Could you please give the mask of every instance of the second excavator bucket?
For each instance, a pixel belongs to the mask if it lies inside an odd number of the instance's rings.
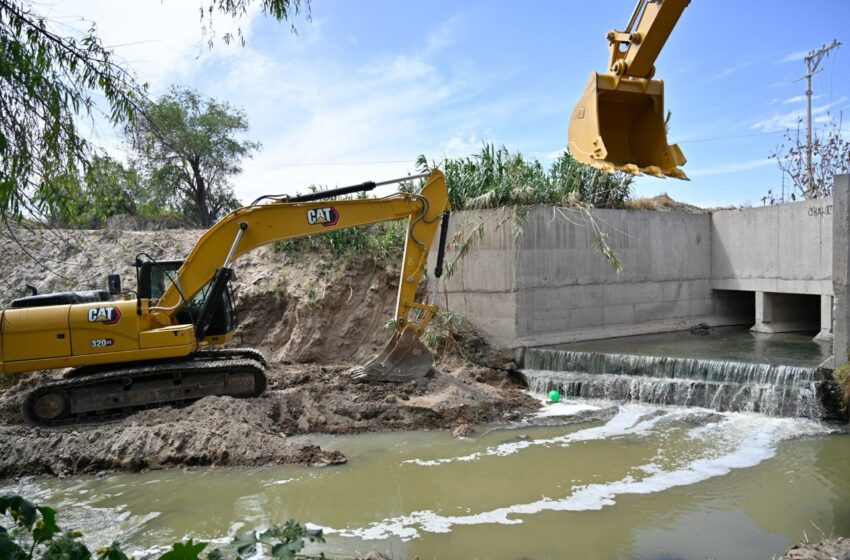
[[[405,382],[422,378],[426,376],[433,366],[433,359],[429,351],[420,340],[416,330],[413,326],[406,326],[400,332],[396,331],[381,353],[374,357],[361,367],[357,368],[351,372],[352,379],[360,381]]]
[[[568,136],[568,147],[571,155],[577,160],[608,172],[621,171],[636,175],[644,173],[660,177],[667,176],[682,179],[688,178],[679,167],[686,161],[678,146],[667,143],[664,103],[663,82],[658,80],[623,78],[609,74],[592,73],[582,96],[574,109],[570,120]]]

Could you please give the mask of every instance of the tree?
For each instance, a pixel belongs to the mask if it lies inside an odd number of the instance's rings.
[[[133,148],[149,194],[154,202],[177,211],[191,222],[207,228],[224,213],[239,206],[229,181],[231,177],[241,171],[241,161],[261,146],[257,143],[237,138],[248,130],[248,122],[244,112],[210,98],[205,98],[192,89],[172,87],[169,93],[157,101],[144,105],[145,119],[138,119],[128,125],[127,134]]]
[[[43,194],[42,198],[65,198],[68,175],[86,169],[93,157],[94,145],[81,134],[78,127],[81,119],[91,118],[101,111],[115,125],[145,118],[140,106],[147,96],[145,84],[139,84],[132,73],[114,60],[111,50],[101,44],[94,25],[79,38],[59,35],[55,30],[58,26],[38,10],[50,10],[50,5],[30,0],[0,0],[0,218],[7,219],[40,212],[41,208],[32,197],[37,190]],[[259,3],[262,13],[279,21],[288,20],[299,14],[303,6],[309,11],[309,0],[199,0],[201,7],[201,24],[211,43],[214,36],[211,25],[214,14],[233,18],[245,14],[250,6]],[[231,35],[224,35],[222,40],[229,41]]]
[[[807,164],[807,154],[805,138],[801,138],[801,129],[802,119],[798,119],[798,125],[795,131],[788,129],[785,133],[784,141],[770,157],[775,158],[783,173],[787,174],[798,194],[805,199],[811,199],[831,196],[834,174],[850,173],[850,141],[842,136],[842,115],[836,120],[830,114],[828,122],[819,135],[816,131],[812,138],[813,184],[810,188]]]
[[[44,212],[51,221],[75,227],[90,228],[103,226],[109,217],[120,214],[138,214],[138,208],[135,201],[140,195],[138,175],[134,169],[126,169],[119,161],[103,156],[94,156],[87,167],[84,176],[80,179],[75,175],[66,175],[60,189],[37,193],[34,199],[43,208]]]

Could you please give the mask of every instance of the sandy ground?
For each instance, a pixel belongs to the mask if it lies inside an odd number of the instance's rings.
[[[351,383],[347,377],[348,365],[297,364],[270,366],[268,391],[260,398],[207,397],[184,408],[164,408],[142,411],[120,421],[61,428],[34,428],[24,423],[18,411],[22,398],[42,375],[36,374],[7,385],[0,401],[0,478],[40,474],[67,475],[117,469],[134,471],[182,466],[250,466],[293,463],[323,466],[346,462],[342,453],[291,440],[293,435],[315,433],[339,434],[387,430],[448,429],[464,431],[466,426],[502,418],[513,418],[538,406],[536,401],[520,391],[521,386],[505,372],[481,367],[463,367],[437,372],[422,380],[399,385]]]

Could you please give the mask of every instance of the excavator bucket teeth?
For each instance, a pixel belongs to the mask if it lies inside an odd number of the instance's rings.
[[[407,326],[400,333],[396,332],[381,352],[361,367],[354,369],[351,373],[351,378],[358,381],[397,382],[406,382],[426,377],[433,365],[433,360],[429,351],[420,340],[415,328]]]
[[[678,146],[667,143],[664,103],[663,82],[659,80],[629,79],[606,74],[592,73],[582,96],[574,109],[570,120],[568,145],[571,155],[577,160],[608,172],[616,170],[635,175],[644,173],[661,177],[688,178],[679,167],[686,161]]]

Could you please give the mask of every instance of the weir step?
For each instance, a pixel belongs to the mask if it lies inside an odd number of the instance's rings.
[[[817,419],[833,416],[835,407],[833,388],[828,372],[815,367],[790,366],[743,362],[577,351],[536,348],[526,350],[522,373],[532,391],[545,393],[557,389],[563,396],[621,401],[637,401],[662,405],[695,406],[724,411],[756,412],[774,416],[803,417]]]

